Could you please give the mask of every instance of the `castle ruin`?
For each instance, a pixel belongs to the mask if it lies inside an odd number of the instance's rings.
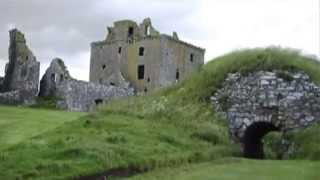
[[[200,66],[204,64],[204,56],[205,50],[203,49],[179,40],[177,33],[174,32],[172,36],[161,34],[153,27],[150,18],[146,18],[139,26],[136,22],[129,20],[124,20],[115,22],[113,27],[108,27],[108,34],[105,40],[97,42],[93,42],[91,45],[90,80],[92,82],[108,85],[122,86],[126,79],[138,92],[146,92],[161,87],[172,85],[179,81],[183,80],[189,75],[199,69]]]
[[[36,103],[36,97],[53,97],[57,99],[56,106],[59,108],[74,111],[88,111],[93,109],[99,104],[110,101],[115,98],[135,95],[135,92],[146,92],[155,88],[168,86],[186,78],[190,74],[199,69],[204,62],[204,54],[205,50],[179,40],[177,33],[173,33],[173,36],[164,35],[155,30],[151,23],[151,20],[147,17],[139,27],[134,21],[126,20],[115,22],[113,27],[108,27],[108,34],[105,41],[91,43],[90,82],[80,81],[71,77],[63,61],[59,58],[55,58],[50,65],[40,82],[40,90],[39,87],[39,80],[40,64],[27,45],[24,34],[16,29],[10,30],[9,62],[6,66],[5,71],[5,77],[0,77],[0,104],[26,104],[30,105]]]

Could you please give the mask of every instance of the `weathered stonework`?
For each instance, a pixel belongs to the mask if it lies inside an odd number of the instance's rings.
[[[105,40],[98,42],[93,42],[91,45],[90,82],[108,85],[114,85],[122,87],[124,80],[129,82],[139,92],[146,92],[150,90],[175,84],[176,82],[184,79],[193,72],[197,71],[200,66],[204,64],[204,56],[205,50],[195,46],[179,40],[177,33],[174,32],[172,36],[161,34],[153,27],[150,18],[146,18],[139,26],[136,22],[128,20],[118,21],[114,23],[114,27],[108,27],[108,34]]]
[[[87,111],[91,110],[99,104],[105,102],[107,102],[115,98],[120,97],[134,95],[132,88],[120,87],[113,86],[111,85],[107,86],[94,83],[81,81],[73,79],[70,75],[66,67],[61,59],[56,58],[52,61],[50,66],[47,70],[40,83],[40,90],[39,97],[55,97],[58,99],[57,103],[57,107],[68,110],[73,111]]]
[[[241,142],[247,128],[255,122],[269,122],[282,131],[288,131],[305,127],[317,121],[320,121],[320,88],[313,83],[310,79],[309,76],[303,73],[279,72],[257,72],[244,77],[239,74],[230,74],[226,80],[222,89],[221,89],[211,98],[212,102],[219,111],[223,111],[229,121],[230,132],[234,140]]]
[[[9,61],[10,62],[6,65],[5,72],[5,76],[1,84],[0,103],[7,104],[28,104],[32,103],[35,96],[37,95],[39,78],[40,64],[35,57],[26,44],[26,41],[24,36],[21,32],[16,29],[10,31]]]

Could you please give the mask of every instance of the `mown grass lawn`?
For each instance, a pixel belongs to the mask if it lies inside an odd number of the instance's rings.
[[[30,138],[43,133],[54,129],[62,125],[67,122],[73,121],[86,114],[85,113],[81,113],[60,111],[40,109],[35,109],[22,107],[4,106],[0,106],[0,150],[6,149],[12,146]]]
[[[182,167],[176,168],[168,168],[148,173],[130,178],[127,180],[164,180],[162,179],[170,180],[320,180],[320,162],[314,161],[293,161],[259,160],[237,159],[232,159],[222,159],[210,162],[204,163],[186,165]]]

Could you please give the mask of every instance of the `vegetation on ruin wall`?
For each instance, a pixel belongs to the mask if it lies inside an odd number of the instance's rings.
[[[0,141],[0,179],[68,179],[85,175],[98,173],[113,168],[134,166],[143,169],[152,169],[160,167],[172,167],[195,162],[208,161],[224,157],[239,156],[239,149],[230,142],[226,120],[218,116],[214,111],[208,100],[211,95],[219,88],[228,73],[235,72],[248,73],[255,70],[283,69],[293,71],[301,69],[311,76],[314,81],[319,84],[320,80],[320,64],[311,58],[302,56],[294,51],[274,48],[247,50],[234,52],[217,58],[204,66],[200,73],[195,74],[187,80],[171,88],[163,89],[143,97],[133,97],[121,99],[99,107],[97,111],[86,115],[75,113],[69,114],[59,111],[38,110],[52,115],[44,123],[41,117],[46,117],[46,113],[39,113],[34,109],[12,108],[0,107],[1,116],[0,123],[5,125],[5,131],[0,129],[0,136],[9,137],[17,132],[17,127],[21,128],[21,136],[12,139],[16,143],[11,143],[10,138],[6,141]],[[315,158],[320,149],[311,147],[319,145],[319,129],[310,129],[306,130],[295,138],[301,149],[297,158]],[[3,114],[7,114],[7,118],[1,119]]]

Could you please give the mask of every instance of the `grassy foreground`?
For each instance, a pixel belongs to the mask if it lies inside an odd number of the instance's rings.
[[[187,179],[209,179],[214,176],[223,178],[224,174],[232,173],[228,166],[240,171],[242,167],[254,169],[262,175],[266,174],[265,169],[269,166],[271,179],[276,179],[278,176],[276,167],[280,167],[282,162],[267,161],[264,163],[256,161],[227,161],[221,165],[213,160],[240,155],[239,148],[231,143],[229,139],[226,121],[215,112],[207,99],[221,86],[228,73],[239,72],[244,74],[259,70],[270,70],[279,69],[291,71],[305,71],[315,83],[320,84],[320,63],[310,57],[301,56],[297,51],[273,48],[240,51],[234,52],[218,58],[204,66],[199,73],[193,75],[187,80],[173,87],[160,90],[144,97],[132,97],[114,101],[99,108],[94,112],[88,114],[23,108],[6,107],[0,106],[0,123],[4,128],[0,128],[0,179],[10,180],[15,179],[69,179],[102,172],[116,168],[135,167],[150,170],[166,167],[170,167],[178,176],[170,176],[171,172],[164,171],[168,178]],[[308,173],[313,174],[317,172],[313,167],[319,163],[309,163],[306,159],[318,160],[320,156],[320,126],[315,126],[291,137],[297,146],[291,158],[300,159],[304,161],[284,161],[283,165],[289,165],[294,170],[301,168],[299,164],[306,165]],[[154,174],[141,176],[142,179],[148,179],[152,176],[158,177],[156,170]],[[221,174],[215,174],[214,167],[220,168]],[[187,166],[187,172],[177,168],[179,166]],[[237,176],[246,177],[246,173],[239,172]],[[281,177],[291,177],[291,173],[286,175]],[[180,171],[184,173],[179,176]]]
[[[240,159],[221,159],[215,161],[197,164],[187,165],[177,168],[169,168],[148,173],[130,178],[127,180],[142,180],[146,179],[151,180],[160,180],[164,179],[169,180],[193,180],[197,179],[202,180],[237,180],[241,179],[250,180],[281,180],[285,179],[296,180],[318,180],[320,176],[320,172],[318,170],[320,167],[320,162],[306,161],[260,161]]]

